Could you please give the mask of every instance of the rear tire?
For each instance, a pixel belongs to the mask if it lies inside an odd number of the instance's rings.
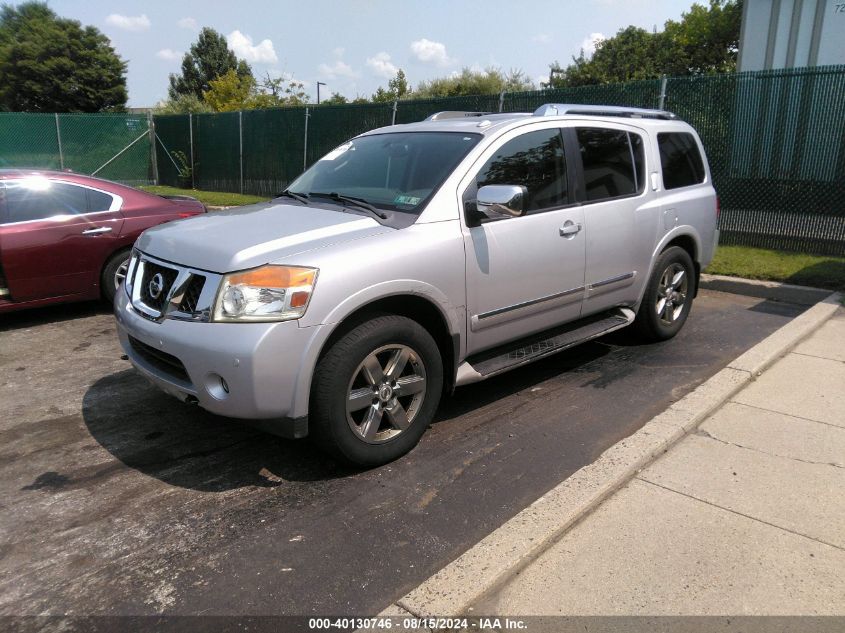
[[[101,276],[101,290],[104,301],[113,304],[117,289],[121,282],[125,280],[126,273],[130,257],[130,249],[123,249],[110,257],[103,270]]]
[[[647,286],[634,323],[634,328],[641,338],[647,341],[660,341],[667,340],[675,336],[683,326],[691,310],[695,285],[693,261],[687,251],[682,248],[674,246],[663,251],[657,260]]]
[[[377,316],[355,327],[334,342],[318,363],[312,383],[309,417],[310,435],[319,447],[341,460],[362,466],[373,467],[393,461],[414,447],[432,420],[437,409],[443,388],[443,364],[437,344],[425,328],[411,319],[395,315]]]

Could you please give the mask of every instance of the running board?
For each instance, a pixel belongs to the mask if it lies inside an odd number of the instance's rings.
[[[635,319],[635,313],[630,308],[617,308],[593,316],[545,331],[481,353],[468,358],[458,367],[455,386],[460,386],[477,382],[601,336],[629,325]]]

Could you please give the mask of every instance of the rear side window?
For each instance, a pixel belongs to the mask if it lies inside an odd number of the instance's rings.
[[[592,202],[631,195],[641,192],[644,187],[644,151],[641,136],[624,131],[600,128],[576,128],[576,132],[582,161],[586,200]]]
[[[91,189],[87,189],[88,201],[88,211],[92,212],[109,211],[113,202],[113,198],[111,195]]]
[[[697,144],[692,134],[677,132],[658,133],[658,144],[663,175],[663,181],[665,189],[673,189],[703,183],[705,176],[703,161]]]
[[[564,151],[560,130],[556,128],[529,132],[507,142],[489,159],[476,176],[476,184],[477,188],[487,185],[521,185],[527,187],[527,195],[525,209],[528,213],[565,205],[569,202]]]

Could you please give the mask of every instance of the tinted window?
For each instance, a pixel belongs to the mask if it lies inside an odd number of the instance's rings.
[[[18,181],[7,183],[5,193],[6,222],[16,222],[43,219],[55,216],[85,213],[88,207],[87,192],[85,188],[67,184],[53,182],[40,178],[29,181]]]
[[[663,175],[664,188],[671,189],[688,186],[703,182],[705,177],[703,162],[698,147],[691,133],[658,133],[658,143]]]
[[[495,184],[520,185],[527,187],[525,210],[529,212],[568,204],[568,192],[564,153],[561,135],[558,128],[527,133],[504,144],[487,162],[481,169],[476,177],[476,187]]]
[[[113,199],[111,195],[91,189],[87,189],[88,201],[88,211],[91,212],[108,211],[112,205]]]
[[[642,190],[644,182],[643,174],[644,164],[642,141],[638,135],[622,131],[599,128],[576,128],[582,161],[586,201],[595,201],[634,194]]]

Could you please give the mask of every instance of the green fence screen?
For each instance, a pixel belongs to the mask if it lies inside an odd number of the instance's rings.
[[[89,174],[134,185],[151,184],[155,179],[151,150],[149,128],[151,117],[147,115],[113,114],[54,114],[0,113],[0,168],[68,169],[76,172]]]
[[[439,110],[530,112],[549,102],[657,107],[661,104],[697,128],[705,146],[721,204],[722,242],[845,256],[845,94],[845,66],[822,67],[708,76],[683,77],[574,88],[384,103],[301,107],[213,114],[154,116],[151,131],[147,115],[69,115],[0,113],[0,167],[67,168],[133,184],[153,182],[202,189],[250,193],[269,196],[281,190],[309,165],[350,137],[381,126],[418,121]],[[154,153],[150,151],[152,138],[156,138]]]

